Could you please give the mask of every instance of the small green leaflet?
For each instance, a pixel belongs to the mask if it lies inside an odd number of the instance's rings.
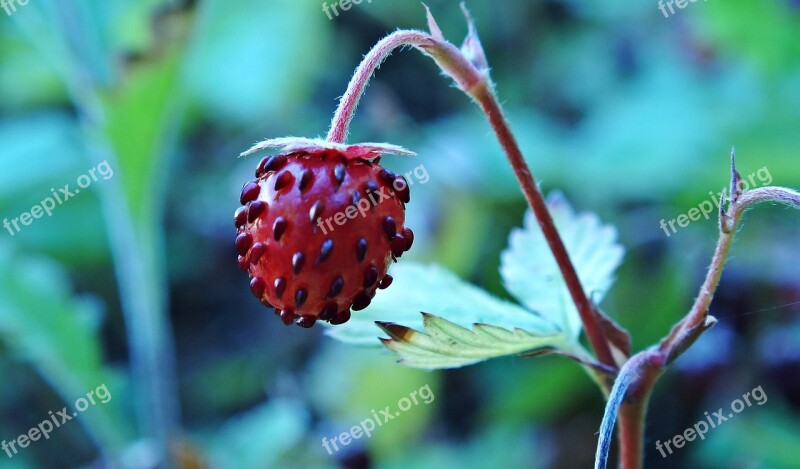
[[[539,350],[554,349],[566,349],[569,345],[565,335],[560,332],[549,335],[536,335],[519,328],[509,330],[496,326],[485,324],[474,324],[471,330],[460,326],[443,318],[423,313],[425,333],[399,325],[381,322],[380,326],[391,338],[382,340],[385,346],[399,355],[403,364],[413,367],[429,369],[455,368],[480,362],[492,358]]]

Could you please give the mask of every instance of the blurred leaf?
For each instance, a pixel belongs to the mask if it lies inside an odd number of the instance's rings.
[[[392,453],[390,457],[378,458],[376,469],[436,469],[457,467],[462,468],[520,468],[533,469],[549,467],[556,456],[548,444],[544,433],[528,427],[521,427],[499,423],[495,423],[481,428],[466,441],[448,442],[426,440],[423,444]]]
[[[384,345],[401,357],[400,362],[408,366],[427,369],[456,368],[480,362],[492,358],[545,349],[567,349],[570,344],[562,332],[548,335],[539,335],[517,328],[512,331],[488,324],[475,324],[470,331],[442,318],[423,313],[425,333],[394,324],[381,323],[381,327],[391,338],[383,340]]]
[[[396,356],[385,350],[380,353],[369,353],[338,342],[328,340],[315,356],[304,385],[304,394],[308,396],[311,405],[326,418],[315,431],[319,436],[315,443],[321,456],[331,458],[318,442],[322,436],[331,437],[345,431],[387,406],[394,407],[402,398],[408,398],[411,393],[425,388],[429,391],[426,395],[438,396],[441,389],[441,374],[428,372],[408,367],[396,366]],[[434,398],[427,403],[423,400],[387,425],[375,430],[371,438],[363,443],[374,454],[396,453],[399,448],[406,448],[423,438],[424,431],[435,424],[438,411],[438,401]]]
[[[555,421],[561,416],[570,414],[574,409],[575,403],[593,399],[599,408],[602,404],[601,396],[591,384],[591,379],[583,369],[570,360],[564,360],[559,357],[553,356],[531,361],[527,359],[503,360],[493,362],[491,366],[482,366],[477,369],[476,381],[482,383],[481,390],[487,403],[480,408],[480,422],[488,424],[494,421],[502,421],[510,424],[525,425],[534,422]]]
[[[165,178],[167,162],[162,156],[176,125],[174,104],[180,95],[176,92],[180,56],[173,50],[157,62],[145,62],[134,65],[129,72],[123,88],[106,94],[104,98],[108,115],[103,130],[114,150],[117,161],[110,164],[115,169],[115,181],[121,185],[135,223],[141,227],[151,226],[158,222],[152,210],[160,208],[160,191],[155,190]]]
[[[420,311],[443,317],[454,324],[469,328],[474,324],[489,324],[508,329],[520,328],[541,335],[551,335],[560,332],[556,326],[543,318],[516,305],[493,297],[481,289],[464,282],[451,273],[436,265],[426,266],[408,262],[403,262],[393,266],[390,272],[394,278],[392,286],[378,294],[367,309],[354,314],[348,323],[328,328],[327,334],[340,341],[361,345],[378,345],[377,337],[382,334],[376,325],[375,321],[396,323],[411,328],[422,329],[423,321]]]
[[[506,287],[516,298],[530,309],[541,314],[566,331],[570,339],[577,340],[581,330],[581,320],[555,260],[531,211],[525,215],[524,228],[514,230],[509,237],[509,247],[502,255],[501,273]],[[614,273],[624,254],[624,249],[616,243],[617,235],[616,229],[609,225],[602,225],[596,215],[588,213],[576,214],[560,193],[553,193],[547,201],[552,216],[587,295],[599,304],[614,281]]]
[[[779,0],[757,3],[744,0],[730,0],[723,2],[710,2],[697,12],[701,18],[696,28],[699,34],[715,42],[722,49],[729,49],[746,56],[755,63],[760,63],[766,71],[777,75],[786,71],[796,71],[800,61],[800,43],[797,39],[797,33],[800,26],[800,17],[797,13],[797,3],[790,0]]]
[[[247,469],[260,469],[270,467],[279,467],[277,464],[290,449],[301,441],[308,429],[309,415],[300,401],[285,399],[276,399],[243,415],[231,419],[211,438],[207,447],[211,467],[216,468]]]
[[[3,150],[2,170],[0,174],[0,221],[7,218],[10,222],[47,198],[51,198],[55,204],[52,194],[68,183],[74,191],[77,178],[91,168],[91,163],[78,151],[79,133],[74,122],[64,115],[53,113],[39,113],[20,118],[0,122],[0,146]],[[107,249],[105,233],[95,227],[102,222],[98,200],[93,194],[84,195],[97,189],[93,187],[62,205],[58,204],[50,216],[42,216],[42,220],[34,220],[31,226],[17,225],[22,229],[18,232],[13,231],[13,239],[25,249],[45,253],[61,262],[76,266],[107,260]],[[11,235],[4,227],[0,234]],[[74,223],[77,218],[83,223]]]
[[[71,298],[64,273],[55,265],[42,260],[13,254],[6,244],[0,243],[0,339],[16,357],[29,363],[60,395],[68,405],[103,384],[110,385],[117,380],[102,364],[101,345],[99,341],[99,313],[90,303],[77,301]],[[119,406],[123,401],[111,399],[107,404],[94,406],[79,419],[100,446],[111,453],[118,452],[132,434],[132,428],[122,417]],[[108,388],[111,394],[115,394],[115,389]]]
[[[327,37],[329,23],[316,0],[277,0],[267,3],[255,3],[243,1],[208,0],[200,3],[196,39],[190,54],[188,91],[208,115],[216,116],[223,124],[227,120],[248,124],[291,111],[299,98],[312,89],[312,77],[319,76],[319,68],[329,44]]]
[[[708,434],[702,442],[694,441],[691,446],[693,466],[703,464],[707,467],[742,467],[756,467],[768,469],[796,469],[800,460],[800,421],[795,411],[783,411],[773,408],[760,411],[759,407],[744,410],[751,413],[737,418],[718,427]],[[774,407],[782,404],[769,402]]]

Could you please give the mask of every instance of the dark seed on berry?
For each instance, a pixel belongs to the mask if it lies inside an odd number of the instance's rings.
[[[406,179],[402,176],[398,176],[393,184],[393,187],[398,197],[402,202],[406,203],[410,203],[410,191]]]
[[[239,267],[242,272],[247,272],[249,268],[249,263],[246,257],[242,255],[238,256],[238,263]]]
[[[267,204],[261,200],[257,200],[250,203],[248,211],[248,222],[253,223],[259,216],[265,212],[267,208]]]
[[[310,220],[313,225],[322,214],[325,206],[323,200],[319,200],[314,203],[309,212]]]
[[[345,309],[334,316],[329,322],[333,325],[340,325],[346,323],[351,318],[351,313],[349,309]]]
[[[293,174],[289,171],[285,171],[278,176],[275,182],[275,191],[280,192],[283,190],[288,190],[293,184],[295,179]]]
[[[257,241],[252,247],[250,251],[250,262],[254,265],[258,264],[258,263],[266,251],[266,245]]]
[[[265,163],[264,168],[264,172],[277,171],[283,167],[287,162],[287,157],[284,155],[272,155]]]
[[[410,250],[414,240],[414,235],[413,231],[409,228],[405,227],[402,232],[402,236],[405,238],[406,244],[405,250],[407,251]]]
[[[342,183],[344,179],[346,173],[346,169],[344,164],[340,163],[339,162],[334,169],[334,176],[336,183],[337,187],[341,186]]]
[[[297,320],[296,324],[301,327],[306,328],[312,328],[315,323],[317,319],[317,317],[313,315],[305,315],[300,317],[301,318]]]
[[[406,243],[407,245],[405,238],[401,234],[397,234],[392,239],[390,243],[392,254],[396,257],[400,257],[406,250]]]
[[[260,187],[256,181],[249,181],[244,184],[241,192],[240,201],[242,205],[257,199],[260,193]]]
[[[245,207],[241,207],[236,210],[234,218],[235,222],[235,228],[239,228],[245,224],[247,220],[247,215],[248,209]]]
[[[308,296],[308,293],[306,289],[302,288],[301,288],[296,291],[295,298],[295,306],[298,308],[302,307],[302,306],[305,302]]]
[[[314,175],[312,171],[308,169],[304,169],[301,173],[299,182],[298,187],[301,193],[305,191],[310,185],[313,181]]]
[[[296,252],[293,256],[292,260],[293,274],[298,275],[302,269],[304,265],[305,259],[303,252]]]
[[[354,206],[358,206],[358,202],[359,202],[361,198],[360,194],[357,190],[352,192],[352,205]]]
[[[362,262],[365,258],[367,252],[368,244],[366,238],[360,238],[357,243],[357,256],[358,262]]]
[[[316,263],[321,263],[327,260],[330,256],[332,252],[334,247],[334,243],[332,239],[326,239],[322,244],[319,257]]]
[[[285,308],[287,309],[283,309],[280,313],[280,317],[282,321],[286,326],[291,325],[294,319],[294,311],[290,308]]]
[[[251,247],[253,243],[253,238],[251,234],[246,232],[243,232],[237,236],[235,243],[236,248],[238,253],[243,256],[248,252]]]
[[[367,193],[372,192],[378,192],[378,185],[373,181],[368,181],[366,184],[366,191]]]
[[[273,234],[275,241],[279,241],[284,233],[288,225],[287,221],[282,217],[278,216],[275,220],[273,226]]]
[[[278,277],[274,282],[274,284],[275,294],[276,298],[280,299],[285,291],[287,284],[286,280],[282,277]]]
[[[359,311],[364,309],[370,305],[371,299],[366,291],[361,291],[355,298],[353,302],[352,309],[355,311]]]
[[[327,296],[329,298],[333,298],[340,294],[344,286],[344,280],[341,276],[337,276],[332,282],[328,291]]]
[[[251,280],[250,285],[251,291],[255,297],[260,299],[263,295],[266,287],[266,284],[262,278],[258,277],[255,277]]]
[[[397,232],[396,222],[394,218],[390,216],[384,217],[383,226],[384,232],[385,232],[389,241],[391,241],[395,236]]]
[[[389,287],[392,283],[393,282],[393,278],[392,276],[387,274],[384,278],[380,280],[378,287],[381,289],[385,289]]]
[[[338,307],[336,303],[329,303],[324,306],[319,315],[318,319],[325,321],[331,320],[336,314],[338,310]]]
[[[379,176],[384,183],[388,185],[389,185],[393,184],[394,180],[395,180],[396,176],[392,171],[385,169],[384,169],[380,171]]]
[[[367,289],[373,286],[377,282],[378,278],[379,272],[376,266],[370,265],[365,272],[364,276],[364,280],[363,287]]]
[[[266,164],[267,164],[271,157],[264,157],[260,162],[256,169],[255,176],[256,178],[260,178],[264,173],[264,168]]]

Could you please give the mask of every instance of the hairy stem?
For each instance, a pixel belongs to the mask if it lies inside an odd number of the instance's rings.
[[[347,137],[349,126],[359,102],[374,72],[396,48],[404,46],[418,46],[431,44],[431,37],[421,31],[409,30],[395,32],[379,41],[366,55],[356,70],[348,85],[346,92],[342,97],[331,124],[326,140],[336,143],[344,143]]]
[[[409,45],[418,49],[435,60],[442,70],[458,84],[459,88],[475,100],[487,117],[513,169],[528,202],[551,249],[574,302],[578,310],[589,340],[599,361],[615,369],[616,365],[592,304],[587,297],[561,238],[554,224],[544,199],[510,129],[494,93],[487,72],[480,70],[470,63],[461,51],[448,42],[441,40],[421,31],[400,30],[381,40],[365,57],[353,76],[334,116],[327,140],[336,143],[344,143],[349,125],[358,102],[375,70],[395,48]]]

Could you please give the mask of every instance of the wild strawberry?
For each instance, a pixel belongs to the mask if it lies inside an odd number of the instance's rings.
[[[256,171],[256,179],[244,184],[240,200],[243,205],[234,215],[237,231],[236,246],[240,268],[250,274],[250,290],[265,305],[273,307],[284,323],[310,327],[319,319],[340,325],[349,320],[352,310],[366,309],[378,288],[387,288],[393,279],[387,273],[390,263],[410,248],[413,242],[413,232],[404,226],[405,203],[409,201],[407,180],[378,165],[381,153],[411,154],[405,150],[391,145],[369,144],[348,146],[307,139],[277,139],[261,143],[242,155],[270,147],[281,147],[284,151],[261,160]]]

